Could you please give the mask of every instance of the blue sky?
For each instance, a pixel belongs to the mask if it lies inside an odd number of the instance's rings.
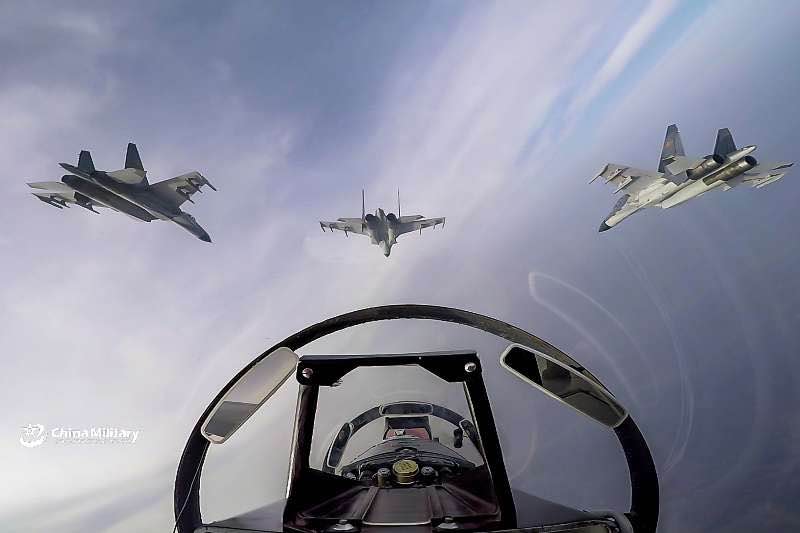
[[[766,189],[719,192],[670,211],[648,211],[601,235],[596,229],[615,201],[609,188],[586,182],[609,160],[653,168],[667,124],[678,122],[688,153],[709,153],[717,127],[730,127],[738,144],[756,143],[764,160],[797,160],[799,70],[795,67],[797,6],[791,3],[722,2],[580,2],[290,3],[245,1],[120,4],[79,2],[0,6],[0,115],[1,195],[0,272],[8,282],[0,295],[4,369],[0,397],[15,407],[0,414],[0,444],[7,481],[0,490],[0,517],[11,531],[90,529],[117,532],[170,528],[172,482],[180,451],[196,418],[223,384],[267,345],[317,320],[367,305],[413,302],[458,306],[502,318],[553,342],[598,374],[631,410],[651,442],[663,481],[662,531],[792,529],[798,526],[798,398],[797,226],[800,186],[793,174]],[[624,464],[611,439],[596,428],[561,424],[561,410],[540,401],[533,433],[523,391],[491,364],[503,345],[454,328],[371,327],[314,348],[361,351],[474,347],[480,349],[513,483],[548,498],[591,508],[627,505]],[[80,149],[91,149],[98,168],[119,168],[128,141],[136,142],[152,178],[167,178],[197,168],[218,187],[187,208],[215,240],[207,246],[171,224],[51,209],[29,197],[25,181],[59,179],[61,161],[73,162]],[[401,239],[388,261],[365,239],[320,233],[316,220],[359,215],[360,189],[366,188],[367,208],[392,207],[399,186],[405,212],[448,217],[447,228]],[[30,423],[77,426],[106,424],[141,428],[142,440],[129,447],[43,446],[34,450],[19,446],[20,427]],[[221,478],[258,469],[261,479],[280,480],[286,464],[256,456],[238,461],[259,429],[271,428],[280,447],[292,398],[288,392],[238,444],[210,459],[209,472]],[[212,514],[241,511],[281,492],[254,482],[235,500],[221,490]],[[576,483],[552,484],[558,464],[573,463]]]

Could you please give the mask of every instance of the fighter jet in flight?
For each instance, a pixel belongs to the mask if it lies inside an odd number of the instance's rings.
[[[657,171],[648,171],[609,162],[589,183],[603,176],[605,182],[615,186],[614,194],[623,193],[611,212],[600,226],[599,231],[603,232],[618,224],[626,218],[646,207],[670,208],[715,189],[727,190],[743,184],[761,188],[782,178],[787,170],[794,163],[758,163],[751,153],[757,148],[753,144],[738,149],[728,128],[718,129],[714,153],[703,157],[686,157],[678,128],[674,123],[668,127]]]
[[[94,207],[107,207],[142,221],[148,222],[156,219],[173,221],[203,241],[211,242],[209,235],[196,221],[192,215],[181,210],[180,206],[186,201],[194,203],[190,196],[201,191],[201,186],[208,185],[211,189],[217,190],[206,178],[196,171],[191,172],[153,184],[149,183],[135,144],[128,143],[125,168],[114,171],[103,171],[95,169],[90,152],[81,150],[77,167],[66,163],[60,163],[61,167],[72,174],[62,176],[61,182],[41,182],[27,183],[32,188],[42,190],[33,194],[40,200],[59,209],[75,204],[96,213]]]
[[[362,189],[362,218],[339,218],[337,222],[320,221],[320,225],[324,233],[326,227],[332,231],[337,230],[344,231],[347,236],[350,232],[369,236],[372,243],[381,247],[386,258],[390,255],[392,246],[396,244],[396,240],[399,235],[419,230],[421,234],[423,228],[434,227],[440,224],[444,227],[445,217],[426,219],[421,215],[400,216],[400,202],[398,190],[398,214],[386,213],[380,208],[376,209],[375,215],[366,213],[364,192]]]

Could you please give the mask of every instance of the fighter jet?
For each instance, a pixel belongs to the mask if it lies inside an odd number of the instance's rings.
[[[202,192],[201,187],[205,185],[216,191],[215,187],[196,170],[167,180],[150,184],[135,144],[128,143],[124,169],[113,171],[95,170],[90,151],[80,151],[77,166],[60,162],[60,166],[71,173],[62,177],[60,182],[33,182],[27,184],[32,188],[44,191],[31,193],[40,200],[59,209],[75,204],[96,213],[94,207],[105,207],[128,215],[135,219],[147,222],[157,219],[171,220],[205,242],[211,242],[209,235],[196,221],[192,215],[181,210],[180,206],[186,201],[194,203],[190,196],[197,192]]]
[[[362,218],[339,218],[337,222],[320,221],[320,225],[324,233],[326,227],[332,231],[337,230],[344,231],[346,235],[353,233],[369,236],[372,244],[379,245],[382,249],[385,256],[389,257],[392,246],[396,244],[396,240],[399,235],[419,230],[421,235],[422,228],[435,227],[440,224],[444,227],[445,217],[426,219],[421,215],[400,216],[400,199],[398,190],[398,215],[392,213],[386,214],[382,208],[376,209],[375,214],[367,214],[365,210],[365,198],[364,193],[362,189]]]
[[[611,212],[600,226],[599,231],[603,232],[618,224],[626,218],[646,207],[671,208],[714,189],[729,190],[739,185],[746,184],[756,188],[761,188],[782,178],[787,170],[794,163],[758,163],[751,154],[756,148],[755,144],[737,148],[728,128],[719,129],[713,154],[700,157],[686,157],[678,128],[674,124],[668,126],[657,171],[649,171],[609,162],[589,183],[603,176],[605,182],[616,187],[614,193],[623,193]]]

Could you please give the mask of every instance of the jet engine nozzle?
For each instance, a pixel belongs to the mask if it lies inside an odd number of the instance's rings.
[[[687,175],[689,178],[694,180],[699,179],[720,168],[726,161],[725,157],[718,154],[714,154],[706,159],[699,165],[687,171]]]
[[[711,185],[719,181],[726,181],[736,177],[753,168],[757,165],[757,160],[753,157],[748,155],[729,164],[717,171],[703,178],[704,183],[707,185]]]

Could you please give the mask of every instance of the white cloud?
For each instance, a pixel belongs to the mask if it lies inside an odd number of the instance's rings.
[[[579,114],[610,84],[623,73],[625,69],[652,36],[659,28],[666,18],[674,12],[678,4],[678,0],[652,0],[642,12],[637,19],[623,34],[622,38],[609,55],[587,86],[579,94],[570,107],[569,115],[573,116]],[[612,35],[617,35],[616,27]]]

